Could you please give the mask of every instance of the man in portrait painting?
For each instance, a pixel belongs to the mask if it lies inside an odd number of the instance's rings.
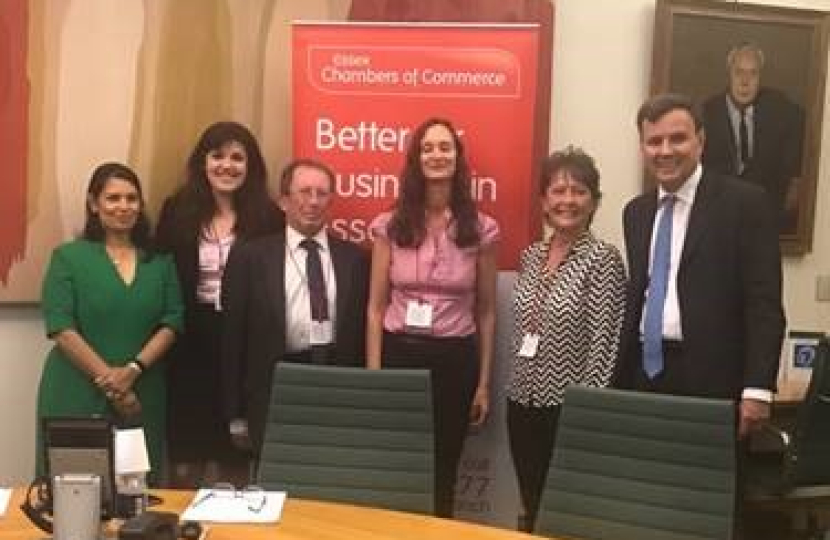
[[[763,51],[754,43],[742,43],[732,48],[727,55],[728,89],[709,98],[702,104],[706,139],[702,162],[706,168],[725,174],[733,175],[758,185],[765,190],[776,213],[780,233],[794,232],[796,225],[799,184],[802,173],[802,158],[804,134],[804,113],[802,107],[795,103],[779,90],[762,86],[761,79],[765,58]]]

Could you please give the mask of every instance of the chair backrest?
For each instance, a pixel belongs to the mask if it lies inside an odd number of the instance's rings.
[[[574,386],[566,391],[554,449],[535,529],[536,533],[585,539],[644,540],[682,540],[727,539],[732,537],[734,520],[736,449],[735,406],[731,401],[696,398]]]
[[[799,407],[795,433],[787,454],[785,464],[785,488],[812,485],[826,485],[830,483],[830,420],[830,347],[826,337],[819,341],[816,355],[813,361],[811,379],[803,401]]]
[[[282,362],[276,366],[266,429],[256,481],[265,488],[286,491],[289,496],[368,505],[399,510],[432,513],[434,505],[434,442],[430,376],[426,370],[393,369],[371,370],[359,368],[301,365]]]

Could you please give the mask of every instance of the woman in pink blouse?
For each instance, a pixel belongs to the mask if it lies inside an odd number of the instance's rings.
[[[369,303],[367,313],[367,368],[423,368],[431,371],[435,427],[436,516],[452,517],[454,487],[460,455],[469,424],[478,425],[485,420],[489,407],[489,386],[495,327],[496,251],[499,229],[493,219],[477,211],[470,190],[470,174],[462,143],[451,123],[442,119],[430,119],[421,124],[412,134],[401,179],[400,195],[393,210],[377,217],[370,226],[374,239]]]

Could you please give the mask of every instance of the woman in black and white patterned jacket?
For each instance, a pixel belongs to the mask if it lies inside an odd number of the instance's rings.
[[[619,251],[612,245],[594,237],[589,228],[600,199],[599,173],[591,157],[579,149],[569,147],[548,156],[543,165],[539,191],[543,215],[552,233],[548,240],[534,242],[523,252],[514,293],[515,326],[513,340],[513,363],[508,386],[508,404],[507,419],[511,451],[518,479],[524,514],[520,518],[520,529],[532,530],[541,494],[551,455],[559,412],[565,388],[572,384],[606,387],[611,377],[619,343],[624,309],[625,269]]]

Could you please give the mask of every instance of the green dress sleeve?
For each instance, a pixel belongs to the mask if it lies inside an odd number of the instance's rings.
[[[183,317],[184,308],[177,274],[172,256],[168,255],[163,255],[164,273],[164,312],[160,324],[169,327],[179,334],[181,334],[184,326]]]
[[[77,327],[75,304],[76,292],[76,284],[70,265],[61,249],[57,247],[52,253],[49,265],[43,281],[41,298],[43,315],[47,334],[50,337],[64,329]]]

